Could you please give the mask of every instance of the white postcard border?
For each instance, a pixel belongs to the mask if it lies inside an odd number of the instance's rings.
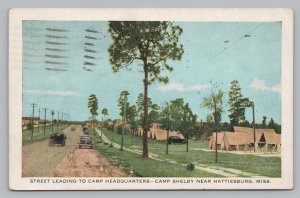
[[[122,190],[145,189],[212,189],[289,189],[293,188],[293,11],[289,9],[274,8],[270,9],[251,8],[219,9],[148,9],[144,8],[124,9],[65,9],[31,8],[29,9],[21,8],[10,9],[9,16],[9,188],[12,190]],[[106,21],[123,20],[138,21],[140,20],[157,21],[169,20],[174,21],[197,21],[242,22],[251,21],[255,22],[266,21],[282,21],[282,131],[285,133],[282,136],[282,178],[268,178],[271,183],[227,183],[231,179],[247,180],[251,178],[225,178],[225,183],[154,183],[158,179],[169,179],[172,181],[180,178],[123,178],[123,181],[135,179],[148,179],[152,183],[96,183],[79,183],[79,179],[97,179],[95,178],[60,178],[63,179],[73,179],[77,181],[76,183],[30,183],[30,179],[38,179],[36,178],[21,178],[22,162],[22,145],[21,126],[14,123],[21,123],[22,113],[22,20],[46,20],[69,21]],[[216,178],[182,178],[183,181],[194,180],[203,180],[208,179],[213,180]],[[122,178],[96,178],[105,180]],[[40,178],[54,180],[59,178]],[[255,181],[257,179],[253,178],[251,180]]]

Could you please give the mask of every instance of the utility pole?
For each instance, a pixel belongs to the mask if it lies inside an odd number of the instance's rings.
[[[168,141],[169,137],[170,123],[170,107],[168,102],[167,105],[167,110],[168,108],[167,113],[167,132],[166,147],[166,154],[168,154],[169,148],[169,142]]]
[[[63,119],[64,115],[63,111],[61,114],[61,124],[60,128],[62,128],[64,123]]]
[[[38,132],[39,134],[39,130],[40,120],[40,107],[38,111],[39,112],[39,116],[38,125]]]
[[[34,122],[34,108],[38,105],[36,103],[32,103],[30,104],[33,109],[32,110],[31,126],[31,141],[33,141],[33,136]]]
[[[217,129],[214,131],[216,131],[215,134],[216,132],[215,145],[215,162],[218,163],[218,129],[217,113],[217,109],[215,96],[213,96],[214,108],[214,116],[215,126]]]
[[[57,112],[58,116],[57,123],[57,130],[59,126],[59,112]]]
[[[52,126],[52,133],[53,131],[53,127],[54,123],[53,122],[54,110],[52,110],[51,112],[52,120],[52,124],[51,122]]]
[[[126,114],[127,98],[128,92],[125,92],[124,95],[124,112],[123,119],[122,130],[122,134],[121,145],[120,150],[123,151],[124,139],[124,134],[125,126],[124,126],[126,123]]]
[[[255,123],[255,111],[254,102],[252,102],[252,106],[253,118],[253,130],[254,144],[254,152],[256,152],[256,138]]]
[[[44,108],[44,137],[46,134],[46,118],[47,108]]]
[[[64,125],[64,114],[66,113],[62,113],[62,125]]]

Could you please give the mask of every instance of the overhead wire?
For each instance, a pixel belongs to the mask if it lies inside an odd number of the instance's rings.
[[[246,38],[251,37],[251,33],[252,33],[262,26],[265,22],[263,22],[261,23],[254,28],[248,32],[244,34],[242,34],[244,35],[240,37],[230,45],[229,46],[224,48],[220,51],[206,60],[205,62],[211,61],[215,59],[226,51],[230,49],[232,47],[238,43],[243,39]]]

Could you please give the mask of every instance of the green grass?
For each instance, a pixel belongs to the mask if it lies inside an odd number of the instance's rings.
[[[39,132],[37,127],[34,127],[33,134],[33,141],[31,141],[31,130],[25,129],[22,130],[22,145],[30,144],[31,143],[48,138],[51,133],[53,133],[63,130],[64,129],[70,125],[64,124],[66,125],[60,125],[58,129],[56,124],[55,126],[54,124],[53,128],[53,132],[52,131],[52,126],[50,125],[46,126],[45,135],[44,137],[44,127],[42,126],[39,127]]]
[[[95,143],[95,149],[99,150],[101,154],[105,156],[112,164],[123,167],[121,168],[127,172],[132,171],[134,176],[149,177],[222,177],[219,175],[213,174],[205,171],[199,170],[190,171],[186,170],[186,167],[178,164],[173,164],[165,162],[158,161],[151,159],[147,158],[143,158],[141,155],[133,153],[126,151],[120,151],[120,149],[114,147],[110,147],[110,145],[96,141],[99,140],[99,137],[93,133],[89,133],[94,135]]]
[[[208,141],[198,141],[190,140],[189,148],[189,152],[186,152],[186,145],[169,145],[169,153],[167,156],[165,153],[166,147],[165,142],[161,142],[149,139],[148,140],[148,146],[149,152],[157,154],[162,158],[165,158],[177,161],[177,162],[186,164],[190,162],[193,162],[210,166],[216,166],[220,167],[237,169],[246,172],[256,174],[261,176],[274,177],[281,177],[281,157],[264,157],[249,155],[242,155],[227,153],[218,153],[218,163],[215,163],[215,152],[210,152],[199,150],[208,147]],[[133,148],[137,149],[142,150],[142,137],[133,136],[133,147],[132,144],[132,138],[131,134],[124,135],[124,146],[128,148]],[[121,135],[109,131],[105,129],[101,129],[107,137],[114,142],[120,144],[121,140]],[[132,153],[129,161],[140,156]],[[160,162],[163,168],[166,162]],[[127,161],[126,158],[122,158],[121,160]],[[193,176],[197,176],[192,171]],[[167,166],[168,168],[170,165],[168,162]],[[127,151],[122,153],[128,153]],[[160,168],[160,166],[154,166]],[[173,170],[169,170],[173,172]]]

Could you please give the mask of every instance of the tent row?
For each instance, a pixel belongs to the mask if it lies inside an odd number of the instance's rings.
[[[153,123],[147,134],[148,138],[161,141],[162,140],[166,140],[167,138],[167,131],[163,129],[161,129],[159,124],[157,123]],[[183,139],[184,137],[181,133],[174,131],[169,131],[169,137],[174,136],[175,136],[179,137]],[[143,135],[143,129],[141,128],[139,128],[136,133],[136,135],[141,136]]]
[[[162,129],[160,128],[160,124],[156,123],[153,123],[147,134],[148,138],[161,141],[162,140],[166,140],[167,138],[167,130]],[[184,139],[184,137],[180,132],[174,131],[169,131],[169,137],[174,136],[180,137],[180,138]],[[117,119],[115,123],[111,122],[107,123],[110,125],[116,127],[122,124],[122,121]],[[143,129],[140,127],[134,134],[138,136],[142,136],[143,134]],[[129,124],[125,124],[125,127],[130,134],[131,132],[130,126]]]
[[[214,150],[216,149],[216,140],[218,149],[222,150],[231,151],[249,151],[253,150],[254,142],[254,137],[253,128],[241,127],[234,127],[234,132],[223,131],[219,132],[214,132],[211,137],[209,141],[208,148]],[[273,129],[255,129],[255,141],[256,149],[260,151],[269,152],[279,152],[281,145],[281,135],[276,133]],[[217,135],[217,140],[215,139]]]

